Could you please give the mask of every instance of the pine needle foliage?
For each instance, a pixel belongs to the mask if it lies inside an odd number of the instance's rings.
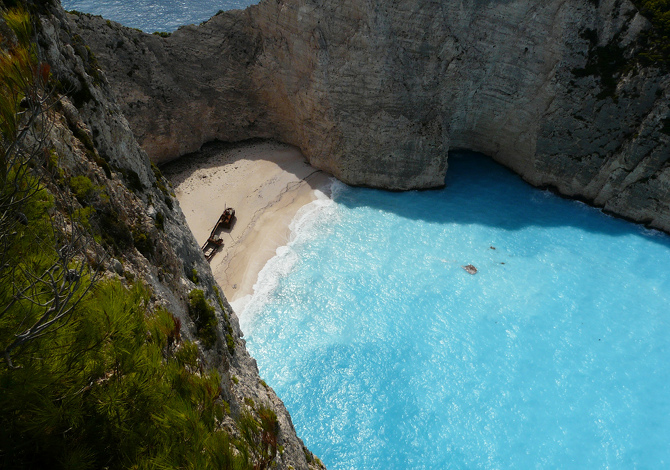
[[[277,454],[278,448],[278,442],[279,424],[275,412],[267,406],[261,405],[255,410],[258,418],[248,411],[244,412],[240,420],[240,430],[246,442],[250,444],[250,449],[255,457],[257,463],[256,467],[260,470],[270,468],[273,461]]]
[[[70,288],[74,295],[82,295],[66,321],[16,350],[13,356],[13,367],[6,361],[0,363],[0,468],[82,468],[184,468],[201,469],[216,468],[235,469],[250,468],[257,454],[246,439],[233,440],[221,425],[230,415],[228,404],[222,399],[219,373],[203,369],[196,344],[181,341],[179,322],[163,307],[150,314],[149,293],[139,284],[127,289],[118,279],[97,283],[90,289],[90,279],[83,277],[79,284]],[[59,256],[51,247],[53,243],[40,243],[41,232],[49,233],[50,220],[47,216],[54,203],[46,190],[40,190],[25,205],[28,225],[16,233],[8,263],[25,267],[24,272],[41,272]],[[41,309],[28,302],[11,302],[20,279],[0,275],[0,302],[11,306],[0,318],[0,345],[11,343],[18,328],[40,314]]]
[[[644,49],[640,56],[645,63],[668,67],[670,64],[670,0],[633,0],[633,2],[643,15],[652,23],[652,28],[644,33],[643,38],[646,44]]]
[[[216,372],[206,371],[200,366],[198,348],[192,343],[180,342],[174,318],[163,308],[147,318],[148,292],[138,284],[128,290],[118,280],[97,284],[85,300],[78,305],[76,316],[65,326],[39,341],[34,341],[21,357],[21,369],[12,369],[0,364],[0,460],[8,468],[226,468],[231,469],[248,468],[247,451],[234,450],[230,437],[220,426],[228,413],[227,404],[221,399],[220,378]]]
[[[216,329],[217,321],[214,308],[205,297],[203,291],[199,289],[193,289],[189,294],[189,315],[193,320],[196,326],[198,336],[207,348],[211,348],[216,343]]]
[[[2,148],[0,167],[0,353],[0,432],[0,468],[43,469],[238,469],[257,468],[262,455],[257,452],[257,442],[264,442],[264,427],[259,423],[241,437],[231,437],[230,432],[240,427],[223,398],[219,373],[203,368],[197,344],[181,341],[180,323],[169,311],[151,304],[149,291],[140,283],[128,286],[118,279],[99,280],[99,272],[90,265],[99,263],[89,237],[80,236],[82,227],[95,230],[88,220],[94,209],[84,207],[74,212],[66,197],[78,197],[84,204],[100,198],[101,189],[84,177],[69,178],[70,192],[58,193],[58,184],[44,181],[46,167],[62,171],[48,144],[50,101],[45,86],[49,79],[49,67],[40,63],[31,40],[30,16],[20,9],[2,13],[15,38],[0,38],[0,141]],[[215,339],[216,318],[204,295],[193,303],[205,313],[197,316],[199,327]]]
[[[71,316],[77,303],[83,298],[97,276],[85,261],[89,237],[69,221],[72,212],[66,209],[56,210],[50,196],[42,185],[43,180],[49,179],[49,166],[56,161],[47,146],[52,122],[53,97],[49,91],[50,71],[48,64],[40,62],[35,44],[31,42],[32,24],[30,16],[25,10],[15,9],[2,12],[3,30],[0,52],[0,300],[0,333],[7,333],[0,343],[3,358],[9,367],[14,367],[12,356],[32,341],[48,334],[50,330],[60,328]]]

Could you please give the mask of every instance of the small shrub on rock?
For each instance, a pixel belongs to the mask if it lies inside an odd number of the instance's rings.
[[[196,325],[197,335],[201,340],[205,347],[210,348],[216,343],[216,330],[217,320],[215,314],[215,309],[209,303],[205,297],[203,291],[199,289],[195,289],[189,293],[189,315]]]

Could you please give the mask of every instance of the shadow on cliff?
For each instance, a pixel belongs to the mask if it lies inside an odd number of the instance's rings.
[[[223,164],[234,165],[239,158],[252,161],[261,160],[270,161],[278,165],[282,170],[294,175],[299,179],[304,181],[313,189],[318,189],[317,185],[313,184],[311,176],[320,171],[311,167],[298,148],[272,140],[256,138],[237,142],[229,142],[215,141],[204,144],[199,151],[187,154],[160,166],[161,170],[166,174],[174,187],[176,187],[191,177],[198,170],[219,168]],[[298,157],[303,161],[297,161]]]
[[[337,202],[351,208],[366,207],[395,214],[409,220],[419,220],[431,223],[487,226],[506,231],[518,231],[533,227],[573,227],[584,231],[603,234],[613,237],[642,233],[654,237],[656,241],[670,247],[670,236],[654,230],[647,230],[643,226],[605,215],[599,210],[581,202],[564,198],[546,190],[541,190],[531,186],[510,170],[483,154],[467,151],[454,151],[449,154],[449,168],[443,189],[400,192],[394,192],[365,188],[352,188],[348,191],[338,193]],[[168,174],[173,185],[177,186],[198,170],[220,167],[222,163],[235,164],[237,152],[246,159],[272,161],[284,170],[307,182],[314,190],[318,187],[310,182],[310,176],[317,171],[305,161],[297,166],[295,157],[271,159],[272,150],[300,152],[297,148],[266,139],[252,139],[233,143],[216,141],[206,144],[197,152],[185,155],[160,167]],[[253,152],[243,151],[260,144],[265,146],[264,151]]]
[[[531,186],[510,170],[484,155],[467,151],[456,151],[449,154],[449,168],[443,189],[391,193],[373,189],[355,188],[338,198],[338,202],[348,207],[370,207],[378,210],[387,211],[411,220],[419,220],[431,223],[490,226],[507,231],[517,231],[532,227],[572,227],[589,232],[605,234],[614,237],[638,233],[654,236],[656,241],[670,247],[670,237],[658,231],[645,229],[643,226],[605,215],[599,210],[579,201],[563,198],[547,190],[541,190]]]

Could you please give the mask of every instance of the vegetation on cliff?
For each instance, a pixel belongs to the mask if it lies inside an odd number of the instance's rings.
[[[652,25],[651,29],[645,33],[643,39],[645,42],[645,50],[640,54],[643,61],[647,63],[658,63],[667,65],[670,61],[670,0],[633,0],[633,2],[640,11],[642,15],[649,19]]]
[[[0,395],[0,468],[182,468],[205,469],[268,468],[278,452],[276,414],[261,404],[252,403],[233,413],[223,396],[221,376],[203,365],[199,346],[181,338],[181,322],[164,308],[151,301],[152,291],[140,281],[102,273],[111,256],[136,247],[150,260],[153,248],[142,231],[134,230],[124,245],[117,237],[107,240],[105,226],[92,216],[112,203],[104,188],[82,174],[67,174],[59,165],[60,157],[49,141],[56,111],[55,87],[48,65],[41,63],[33,39],[31,18],[23,9],[4,10],[0,30],[0,123],[2,151],[0,166]],[[192,303],[209,314],[197,317],[213,343],[216,320],[207,301],[194,293]],[[122,223],[110,215],[108,224]]]
[[[589,42],[589,52],[586,65],[582,68],[573,69],[573,74],[577,77],[594,76],[599,78],[602,89],[596,98],[601,99],[612,97],[616,100],[616,90],[619,78],[637,64],[648,66],[667,67],[670,63],[670,0],[632,0],[640,13],[650,21],[651,27],[642,33],[637,44],[637,52],[631,57],[627,56],[626,49],[619,44],[619,34],[610,43],[600,46],[599,42],[598,31],[591,29],[587,29],[581,32],[581,37]]]

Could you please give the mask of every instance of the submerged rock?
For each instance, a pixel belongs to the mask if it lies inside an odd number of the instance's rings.
[[[478,271],[476,267],[470,264],[462,266],[462,267],[465,271],[472,275],[476,274]]]

